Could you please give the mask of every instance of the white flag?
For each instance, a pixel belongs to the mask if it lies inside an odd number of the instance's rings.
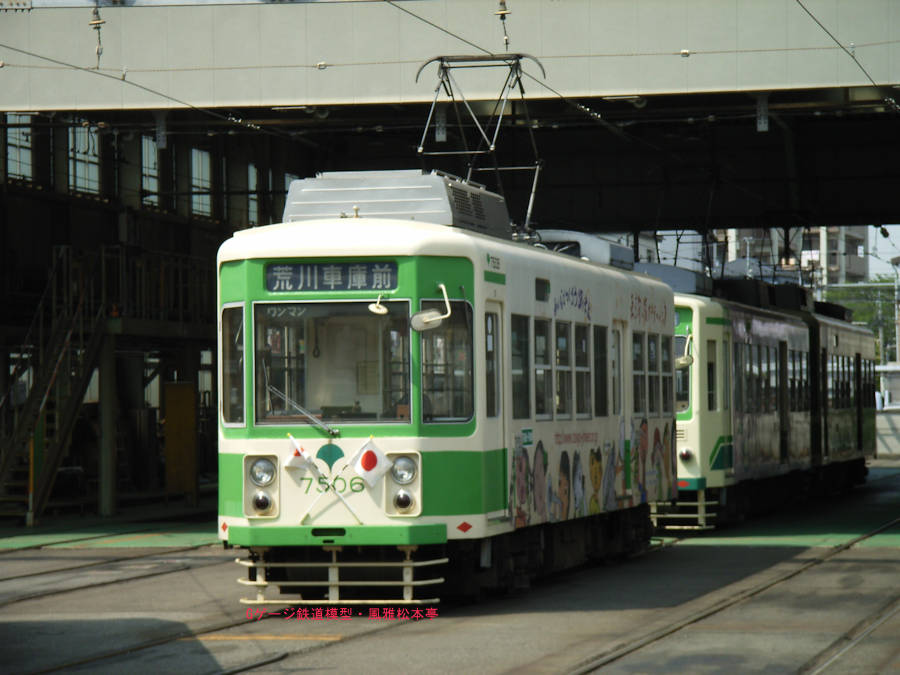
[[[393,463],[381,452],[370,438],[362,447],[354,460],[353,465],[354,470],[358,474],[368,483],[370,487],[374,487],[382,476],[390,469]]]
[[[315,474],[318,474],[318,471],[310,453],[300,446],[294,437],[288,434],[292,444],[293,451],[292,455],[286,464],[287,468],[300,468],[310,470]]]

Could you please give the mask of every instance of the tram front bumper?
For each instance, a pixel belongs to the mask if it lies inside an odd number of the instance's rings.
[[[235,525],[228,528],[228,543],[233,546],[254,547],[285,546],[414,546],[447,543],[446,525],[442,523],[432,524],[403,525],[311,526],[247,526]]]

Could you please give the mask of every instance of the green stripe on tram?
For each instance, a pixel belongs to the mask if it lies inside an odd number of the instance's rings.
[[[501,285],[505,285],[506,275],[502,273],[500,273],[484,270],[484,281],[494,283]]]
[[[338,527],[290,526],[255,527],[234,525],[228,528],[229,543],[233,545],[248,546],[262,545],[266,546],[331,545],[376,545],[391,546],[441,544],[447,541],[446,523],[437,524],[399,525],[362,525]]]
[[[450,451],[428,452],[422,454],[423,502],[422,516],[439,516],[484,513],[505,509],[508,505],[506,448],[482,452],[464,452]]]
[[[715,445],[710,455],[710,470],[722,470],[732,468],[734,463],[733,450],[733,436],[720,436],[717,440]]]
[[[707,317],[704,322],[709,325],[719,325],[726,326],[730,324],[730,322],[727,318],[723,317]]]

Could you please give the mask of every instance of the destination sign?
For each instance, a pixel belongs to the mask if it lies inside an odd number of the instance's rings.
[[[290,264],[284,263],[266,265],[265,278],[266,290],[272,292],[322,291],[346,291],[367,290],[378,291],[397,289],[397,265],[393,262],[361,262],[343,263]]]

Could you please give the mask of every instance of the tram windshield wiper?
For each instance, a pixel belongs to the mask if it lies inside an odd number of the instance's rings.
[[[311,422],[328,433],[333,437],[337,437],[340,433],[340,430],[330,426],[311,413],[274,386],[270,384],[266,386],[269,392],[276,395],[280,398],[288,405],[307,418]]]

